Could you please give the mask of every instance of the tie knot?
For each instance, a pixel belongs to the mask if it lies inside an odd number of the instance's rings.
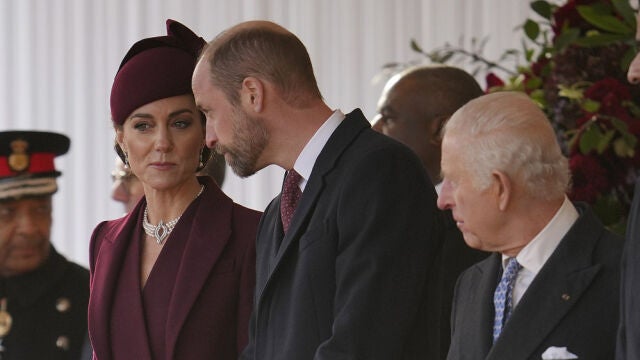
[[[507,265],[505,266],[504,275],[502,276],[509,278],[515,275],[521,269],[521,265],[520,265],[515,257],[514,257],[507,259]]]
[[[285,178],[284,187],[285,190],[292,189],[295,187],[299,187],[300,180],[302,179],[301,175],[297,173],[294,169],[292,169],[287,171],[287,174]]]

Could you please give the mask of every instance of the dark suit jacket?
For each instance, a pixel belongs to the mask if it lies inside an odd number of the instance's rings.
[[[455,283],[462,272],[476,263],[486,258],[490,254],[469,247],[465,242],[462,234],[457,227],[452,217],[451,210],[441,212],[444,224],[444,235],[439,243],[436,258],[433,266],[429,273],[429,293],[426,313],[427,321],[430,325],[428,335],[425,339],[428,345],[428,356],[424,359],[445,359],[450,345],[451,322],[451,310]]]
[[[6,278],[0,278],[0,297],[7,297],[7,310],[11,314],[13,322],[9,334],[3,339],[2,344],[6,349],[0,357],[4,360],[34,360],[38,359],[57,360],[79,360],[87,329],[87,315],[86,311],[89,295],[89,273],[86,269],[66,259],[51,246],[51,253],[42,266],[32,272]],[[64,345],[65,338],[67,346]]]
[[[180,240],[187,241],[174,289],[175,300],[170,301],[176,306],[168,308],[166,336],[167,350],[166,359],[235,359],[247,342],[247,328],[252,304],[255,276],[255,236],[260,213],[234,204],[209,177],[200,177],[200,181],[207,184],[198,204],[192,226]],[[100,223],[94,232],[90,244],[90,262],[91,292],[89,304],[89,333],[97,360],[111,360],[110,337],[111,305],[122,259],[130,241],[135,240],[130,237],[132,227],[140,224],[138,217],[146,202],[144,198],[129,215],[121,219]],[[146,331],[128,319],[114,319],[131,323],[132,332]]]
[[[633,360],[640,359],[640,178],[636,183],[631,209],[628,219],[626,234],[626,241],[622,261],[622,271],[620,307],[620,325],[618,334],[616,360]]]
[[[452,339],[448,359],[452,360],[483,359],[493,360],[516,359],[540,359],[543,352],[552,346],[565,347],[582,360],[595,359],[599,360],[612,359],[614,355],[616,329],[618,316],[619,264],[623,242],[619,237],[605,230],[594,214],[585,205],[578,205],[580,216],[537,275],[514,310],[500,337],[492,348],[493,308],[493,296],[498,280],[501,255],[496,253],[464,272],[456,285],[452,315]]]
[[[342,359],[421,359],[426,355],[425,324],[416,316],[427,295],[426,275],[433,261],[438,226],[434,190],[420,162],[410,149],[372,130],[360,111],[356,110],[348,115],[332,135],[318,157],[293,217],[289,230],[283,239],[278,196],[267,207],[259,228],[257,244],[257,278],[255,303],[250,328],[250,340],[242,358],[259,360]]]

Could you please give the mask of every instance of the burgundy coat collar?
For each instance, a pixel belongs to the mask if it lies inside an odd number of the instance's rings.
[[[191,308],[211,271],[231,236],[231,223],[233,203],[209,177],[202,177],[198,180],[207,186],[200,199],[189,206],[197,206],[193,221],[193,225],[186,235],[187,242],[182,261],[176,277],[176,283],[168,312],[166,337],[168,359],[172,358],[179,333]],[[95,353],[101,355],[100,360],[111,359],[109,332],[110,312],[115,282],[118,278],[125,252],[128,247],[134,227],[139,226],[146,202],[144,197],[130,214],[120,219],[101,223],[94,231],[91,241],[90,251],[91,279],[91,296],[89,306],[89,328]]]

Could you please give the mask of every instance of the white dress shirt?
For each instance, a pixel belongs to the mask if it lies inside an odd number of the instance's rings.
[[[554,216],[544,228],[534,237],[532,241],[523,248],[516,257],[517,261],[522,267],[517,276],[515,282],[512,295],[514,309],[536,276],[557,247],[563,238],[573,225],[579,216],[578,212],[569,199],[565,196],[564,202]],[[508,257],[503,254],[502,259],[503,270],[506,265]]]
[[[304,191],[307,182],[310,176],[318,156],[326,144],[330,137],[344,119],[345,115],[337,108],[332,114],[318,129],[305,146],[294,163],[294,168],[297,173],[301,175],[302,179],[299,185],[301,191]]]

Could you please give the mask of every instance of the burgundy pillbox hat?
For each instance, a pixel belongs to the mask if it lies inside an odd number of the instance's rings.
[[[200,52],[206,42],[181,23],[168,18],[166,22],[167,36],[154,37],[141,40],[135,43],[127,53],[122,61],[115,77],[111,92],[110,101],[112,120],[115,125],[122,125],[126,119],[133,111],[141,106],[160,99],[192,93],[191,84],[191,78]]]

